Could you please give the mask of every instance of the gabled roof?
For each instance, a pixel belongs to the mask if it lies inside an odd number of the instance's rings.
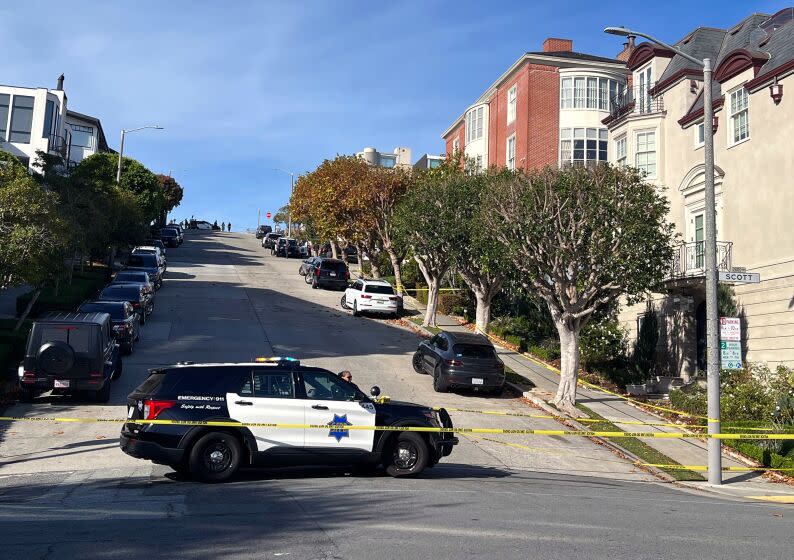
[[[75,119],[91,122],[95,126],[97,127],[98,151],[105,152],[116,153],[115,150],[110,149],[107,143],[105,135],[100,120],[96,117],[91,116],[67,109],[67,118],[71,117]]]
[[[696,58],[701,59],[708,57],[714,60],[719,54],[726,31],[713,28],[700,27],[674,45],[675,47]],[[702,68],[678,54],[675,54],[657,82],[657,89],[665,89],[665,84],[676,81],[680,77],[691,74],[697,75],[702,73]]]

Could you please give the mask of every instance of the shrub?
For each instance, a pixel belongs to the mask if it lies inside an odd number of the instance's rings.
[[[463,294],[455,292],[440,292],[439,297],[438,312],[444,314],[454,314],[454,308],[464,308],[468,301],[467,297]]]
[[[559,343],[556,339],[548,338],[539,344],[533,345],[528,347],[528,352],[545,361],[551,362],[560,359],[560,352]]]
[[[588,323],[582,331],[581,336],[581,360],[583,368],[587,369],[598,364],[606,364],[618,360],[622,361],[626,354],[626,333],[617,320],[612,318]]]
[[[642,324],[635,342],[632,357],[632,365],[636,371],[637,377],[641,379],[648,379],[651,375],[655,366],[658,340],[659,335],[658,326],[658,319],[656,311],[650,305],[643,316]]]

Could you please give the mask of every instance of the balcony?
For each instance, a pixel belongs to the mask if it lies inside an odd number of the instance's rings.
[[[653,88],[649,88],[646,84],[627,89],[621,93],[611,98],[610,107],[610,116],[605,120],[609,125],[630,116],[658,114],[664,112],[664,104],[662,95],[653,96],[648,92]]]
[[[67,153],[68,144],[63,136],[54,134],[49,136],[48,151],[51,153],[55,153],[63,157],[66,157]]]
[[[684,243],[675,247],[671,264],[665,284],[668,289],[683,289],[701,286],[705,275],[705,243],[701,241]],[[717,241],[717,268],[721,271],[732,271],[732,242],[724,241]]]

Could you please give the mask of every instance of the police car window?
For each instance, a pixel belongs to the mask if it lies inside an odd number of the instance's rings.
[[[324,400],[355,401],[357,396],[356,390],[354,386],[340,379],[335,375],[328,372],[320,371],[303,371],[303,382],[307,398],[314,400]]]
[[[291,373],[275,372],[259,372],[255,371],[253,374],[253,387],[254,397],[271,398],[294,398],[294,393],[293,381]]]

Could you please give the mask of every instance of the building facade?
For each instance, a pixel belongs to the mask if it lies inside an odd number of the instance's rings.
[[[530,169],[574,163],[590,164],[608,160],[607,129],[602,120],[609,115],[611,100],[622,94],[626,86],[627,76],[624,60],[596,56],[573,51],[573,42],[567,39],[548,38],[543,45],[543,52],[526,52],[457,118],[442,135],[448,154],[460,150],[477,170],[492,166]]]
[[[627,61],[633,84],[614,105],[611,114],[603,121],[609,130],[609,158],[613,163],[630,165],[646,172],[648,180],[664,190],[670,201],[670,219],[681,237],[663,293],[653,295],[652,303],[660,317],[660,352],[665,373],[687,377],[705,368],[704,173],[703,138],[705,126],[712,126],[714,136],[718,255],[719,270],[759,272],[761,283],[734,285],[744,327],[743,354],[748,362],[766,362],[769,366],[794,365],[794,237],[791,233],[791,214],[794,204],[791,178],[794,174],[794,153],[789,143],[794,134],[794,9],[788,8],[774,15],[753,14],[729,29],[697,28],[674,45],[695,58],[711,57],[714,69],[713,103],[715,114],[714,123],[703,123],[703,70],[671,51],[645,43],[638,45]],[[634,339],[645,305],[624,308],[621,318]]]
[[[101,122],[98,118],[67,110],[65,122],[70,140],[68,152],[68,161],[72,164],[76,164],[89,156],[99,152],[112,152],[107,143]]]
[[[0,85],[0,149],[11,153],[23,162],[29,169],[33,169],[37,156],[37,151],[66,157],[70,141],[69,132],[66,126],[67,97],[63,89],[63,76],[59,76],[55,89],[23,87]]]
[[[416,170],[420,170],[433,169],[438,167],[445,161],[445,156],[427,154],[423,154],[412,167]]]
[[[363,159],[372,165],[388,168],[393,168],[398,167],[410,170],[412,153],[411,149],[406,147],[397,147],[391,152],[380,152],[373,147],[368,147],[355,155]]]

